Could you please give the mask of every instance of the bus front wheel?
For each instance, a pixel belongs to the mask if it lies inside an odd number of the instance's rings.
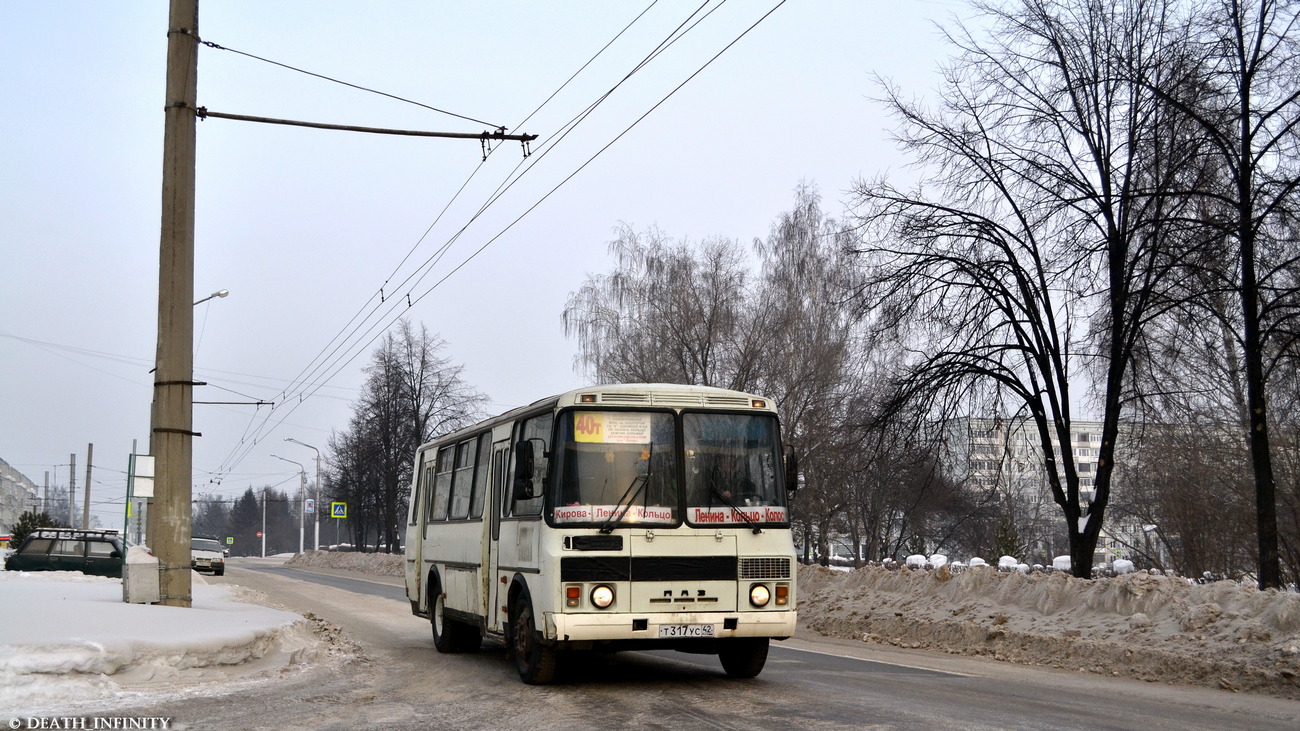
[[[769,649],[769,638],[739,638],[726,641],[724,648],[719,652],[719,658],[724,670],[729,677],[743,679],[756,677],[763,670]]]
[[[558,651],[553,647],[540,642],[536,630],[533,610],[529,601],[523,597],[516,601],[513,624],[512,649],[516,667],[521,679],[528,684],[537,685],[551,683],[556,674],[558,663]]]

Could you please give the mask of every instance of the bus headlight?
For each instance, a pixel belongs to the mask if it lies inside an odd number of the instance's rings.
[[[613,603],[615,596],[613,588],[606,585],[599,585],[591,590],[590,599],[592,604],[598,608],[604,609],[609,607]]]
[[[749,599],[751,604],[755,607],[763,607],[767,605],[770,599],[770,591],[766,585],[762,584],[755,584],[750,587],[750,595]]]

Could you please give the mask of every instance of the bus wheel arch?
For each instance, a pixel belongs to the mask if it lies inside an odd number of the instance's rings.
[[[447,617],[445,613],[445,595],[440,576],[435,568],[431,568],[426,585],[428,589],[428,610],[435,647],[441,653],[475,652],[480,648],[482,640],[481,634],[478,628]]]
[[[560,652],[554,644],[545,641],[542,633],[537,627],[537,622],[528,588],[521,578],[517,577],[510,590],[509,614],[510,622],[509,653],[513,658],[521,680],[530,685],[548,684],[554,680],[557,672]]]

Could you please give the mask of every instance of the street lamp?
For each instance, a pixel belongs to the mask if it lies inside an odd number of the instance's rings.
[[[275,458],[297,465],[300,469],[300,527],[299,553],[304,553],[304,517],[306,486],[305,467],[298,462],[274,455],[269,455]]]
[[[320,498],[320,451],[315,447],[293,438],[285,438],[285,441],[294,443],[311,449],[315,452],[316,466],[315,486],[314,491],[315,498],[314,523],[314,549],[320,551],[319,526],[319,517],[322,504]]]
[[[193,303],[195,306],[214,298],[223,298],[229,295],[229,291],[225,289],[221,289],[205,297],[198,300]]]

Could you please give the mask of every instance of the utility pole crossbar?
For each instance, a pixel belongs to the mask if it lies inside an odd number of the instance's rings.
[[[210,111],[204,107],[198,107],[194,110],[199,119],[215,118],[232,120],[333,130],[407,136],[471,139],[486,141],[509,140],[524,142],[530,142],[537,139],[538,135],[518,134],[506,134],[503,128],[489,132],[474,133],[441,132],[380,128],[333,124],[270,118]]]

